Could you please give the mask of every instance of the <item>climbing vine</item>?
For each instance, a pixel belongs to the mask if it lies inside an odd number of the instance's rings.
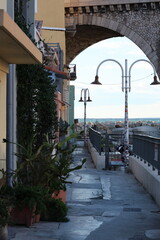
[[[48,135],[50,139],[54,138],[58,127],[58,123],[56,110],[55,95],[55,88],[52,83],[49,77],[49,73],[45,70],[43,65],[28,65],[17,65],[17,119],[17,139],[20,144],[24,146],[27,146],[31,139],[34,137],[35,141],[34,145],[37,147],[42,144],[46,135]],[[29,32],[29,26],[26,25],[25,18],[23,18],[22,13],[23,8],[22,1],[20,1],[19,5],[16,7],[17,11],[15,15],[15,20],[19,26],[34,43],[34,41]],[[15,1],[15,4],[18,4],[18,1]]]
[[[43,143],[46,133],[51,140],[55,137],[55,133],[57,129],[58,124],[56,110],[56,104],[54,100],[55,96],[55,88],[52,84],[47,72],[44,70],[42,65],[17,65],[17,76],[18,80],[17,89],[17,134],[18,142],[26,146],[30,140],[35,135],[34,140],[35,138],[35,146],[39,146]]]

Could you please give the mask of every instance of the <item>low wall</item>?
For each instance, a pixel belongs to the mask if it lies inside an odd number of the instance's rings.
[[[90,153],[94,164],[96,168],[96,169],[100,170],[105,169],[105,156],[103,155],[99,155],[99,154],[96,150],[91,143],[89,139],[88,140],[88,149]]]
[[[154,199],[160,208],[160,190],[159,192],[160,186],[160,175],[158,175],[158,171],[157,170],[153,171],[152,168],[152,166],[148,166],[148,163],[145,163],[138,158],[133,156],[130,156],[129,161],[129,168],[132,172],[138,181],[143,185],[146,190]]]

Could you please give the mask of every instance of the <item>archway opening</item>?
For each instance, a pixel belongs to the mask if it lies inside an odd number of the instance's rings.
[[[91,97],[94,102],[87,104],[87,118],[115,118],[123,120],[124,118],[124,94],[121,89],[121,69],[117,65],[112,62],[108,62],[102,66],[99,72],[100,81],[104,85],[98,86],[89,85],[93,82],[98,64],[105,59],[114,59],[120,62],[124,66],[125,59],[128,59],[128,64],[129,66],[135,61],[139,59],[148,59],[145,55],[135,44],[125,37],[115,37],[101,41],[89,47],[78,55],[76,57],[72,62],[77,65],[77,79],[74,83],[75,87],[75,118],[83,119],[83,104],[78,102],[80,95],[81,88],[89,88]],[[134,118],[138,119],[143,118],[151,119],[152,118],[159,118],[160,114],[158,110],[160,105],[159,86],[150,86],[150,84],[153,80],[153,69],[148,63],[142,62],[138,62],[133,68],[131,72],[131,91],[129,94],[129,119]]]

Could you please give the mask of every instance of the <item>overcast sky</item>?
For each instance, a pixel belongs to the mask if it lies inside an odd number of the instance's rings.
[[[77,56],[72,62],[77,65],[77,79],[70,84],[75,86],[75,118],[84,118],[84,104],[78,102],[80,95],[81,89],[88,88],[92,102],[87,103],[87,118],[124,118],[124,98],[125,96],[121,89],[122,85],[122,72],[118,64],[110,61],[102,64],[99,69],[99,80],[103,85],[91,85],[90,83],[94,81],[97,67],[104,59],[113,59],[119,62],[125,71],[125,59],[128,59],[128,69],[135,60],[142,59],[149,60],[142,51],[133,43],[128,39],[124,37],[118,37],[102,41],[89,47]],[[149,63],[143,62],[138,62],[133,67],[131,71],[131,91],[128,95],[129,111],[129,118],[142,118],[153,117],[160,118],[160,85],[155,86],[151,86],[150,83],[153,82],[153,68]]]

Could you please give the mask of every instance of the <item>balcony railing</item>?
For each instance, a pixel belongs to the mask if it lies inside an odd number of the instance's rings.
[[[142,135],[133,135],[133,153],[138,157],[139,157],[141,161],[144,161],[144,163],[148,163],[149,167],[151,165],[153,170],[157,169],[158,170],[158,174],[160,174],[160,138],[148,136]]]
[[[101,154],[101,133],[100,133],[92,128],[89,128],[89,138],[93,146],[97,151],[99,154],[100,156]]]

